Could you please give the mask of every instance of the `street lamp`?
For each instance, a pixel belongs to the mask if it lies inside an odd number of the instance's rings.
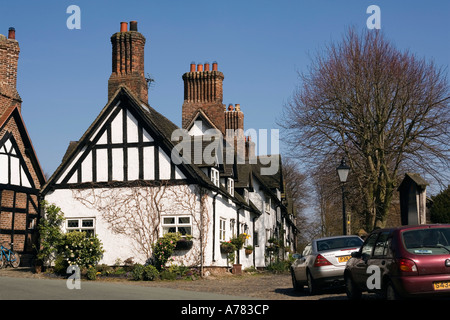
[[[342,196],[343,214],[343,234],[346,235],[347,233],[347,220],[346,216],[345,199],[345,190],[344,186],[347,180],[348,174],[350,170],[350,167],[345,163],[345,159],[343,157],[340,164],[336,169],[341,183],[342,192]]]

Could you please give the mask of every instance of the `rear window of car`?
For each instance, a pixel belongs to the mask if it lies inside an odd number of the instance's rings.
[[[430,229],[425,229],[407,230],[402,233],[403,243],[405,247],[410,253],[422,255],[431,255],[450,254],[450,228],[428,228]]]
[[[332,250],[336,249],[353,248],[358,248],[363,244],[362,240],[358,237],[344,237],[340,238],[326,239],[317,241],[317,248],[319,252],[322,251]]]

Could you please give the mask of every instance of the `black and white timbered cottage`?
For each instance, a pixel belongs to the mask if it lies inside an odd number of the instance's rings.
[[[17,75],[17,67],[20,47],[15,37],[15,29],[10,27],[8,38],[0,34],[0,242],[5,246],[10,246],[22,256],[22,263],[27,265],[27,260],[34,255],[38,239],[37,226],[39,218],[39,190],[46,181],[21,114],[21,99],[16,89]]]
[[[208,267],[225,267],[228,263],[226,254],[221,251],[219,244],[244,231],[250,236],[245,244],[254,244],[258,248],[251,254],[245,254],[243,250],[237,253],[237,262],[244,266],[262,267],[266,266],[265,249],[268,237],[276,227],[277,213],[287,210],[276,187],[268,188],[262,179],[258,180],[250,173],[240,177],[237,165],[220,162],[217,151],[212,153],[215,160],[206,162],[193,152],[191,161],[185,161],[189,152],[175,148],[180,141],[172,136],[181,129],[149,105],[146,91],[147,87],[143,66],[145,37],[137,31],[137,22],[131,22],[129,31],[125,22],[121,24],[121,30],[111,37],[113,56],[112,73],[108,83],[108,102],[94,121],[78,141],[71,142],[60,165],[42,189],[44,199],[60,207],[65,215],[64,231],[80,230],[97,234],[103,244],[105,252],[101,263],[110,264],[130,258],[137,262],[144,262],[151,254],[151,244],[166,232],[178,232],[187,237],[192,236],[193,247],[177,250],[174,261],[188,265],[200,265]],[[232,115],[217,125],[214,121],[220,109],[225,119],[224,107],[221,103],[221,82],[223,78],[216,64],[207,76],[191,73],[185,76],[185,103],[183,107],[183,122],[186,135],[196,136],[188,143],[200,147],[200,155],[209,149],[201,140],[198,145],[194,140],[205,133],[200,129],[213,126],[223,132],[231,124],[238,124],[244,118],[233,121]],[[204,97],[202,106],[194,104],[189,93]],[[204,77],[204,89],[211,95],[199,94],[202,81],[192,80],[197,77]],[[249,183],[237,183],[244,180],[252,180],[252,189],[245,186]],[[263,204],[268,196],[275,198],[268,206]],[[295,228],[293,223],[287,223],[287,228]],[[202,119],[208,119],[208,123],[203,126]],[[191,81],[197,82],[196,86],[191,86]]]

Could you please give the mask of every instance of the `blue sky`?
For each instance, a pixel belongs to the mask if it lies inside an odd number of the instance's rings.
[[[298,83],[297,72],[307,70],[311,55],[331,41],[338,41],[350,25],[362,30],[366,25],[368,5],[376,4],[381,8],[381,28],[387,37],[400,49],[407,49],[419,56],[434,60],[437,65],[448,67],[450,63],[450,29],[448,21],[450,10],[450,1],[388,1],[372,0],[326,1],[322,0],[236,1],[135,1],[76,1],[12,1],[0,0],[0,33],[6,35],[10,26],[16,27],[16,37],[21,47],[18,75],[18,90],[23,100],[22,114],[44,171],[50,176],[59,164],[70,141],[79,139],[107,102],[107,82],[111,72],[111,49],[110,36],[119,30],[121,21],[138,20],[138,30],[147,38],[145,57],[145,69],[156,81],[149,91],[149,104],[176,124],[181,125],[181,108],[183,101],[183,87],[182,74],[188,71],[190,62],[200,63],[217,61],[224,76],[224,104],[239,103],[245,115],[245,128],[264,129],[276,128],[283,104],[287,101]],[[81,30],[69,30],[65,24],[70,15],[65,12],[69,5],[78,5],[81,10]]]

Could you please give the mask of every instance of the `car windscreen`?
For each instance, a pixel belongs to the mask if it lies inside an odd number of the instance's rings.
[[[414,254],[429,255],[450,254],[450,227],[444,227],[442,228],[435,228],[423,229],[409,230],[402,232],[403,243],[405,247],[409,252]]]
[[[350,248],[358,248],[363,244],[362,240],[358,237],[344,237],[340,238],[336,238],[320,240],[317,241],[317,248],[319,252],[322,251]]]

